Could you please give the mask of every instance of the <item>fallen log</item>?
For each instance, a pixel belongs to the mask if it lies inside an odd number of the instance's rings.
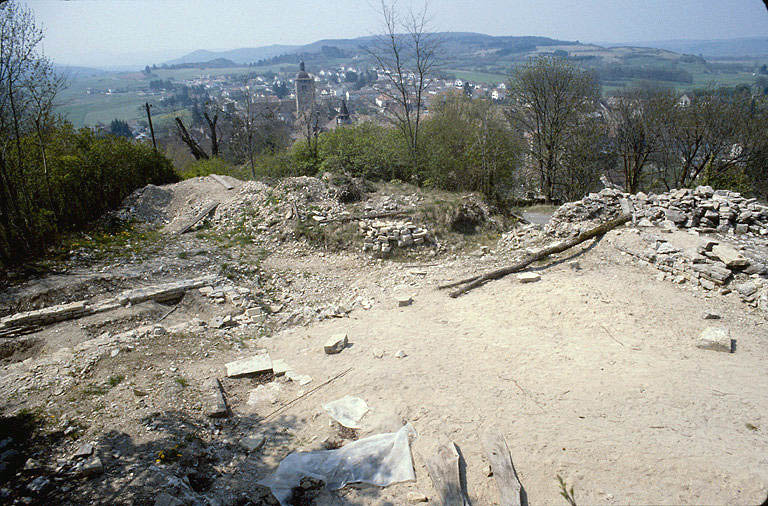
[[[178,235],[184,234],[197,224],[199,222],[210,214],[219,204],[218,202],[214,202],[205,207],[193,220],[177,232]]]
[[[142,288],[124,291],[115,297],[93,304],[85,300],[19,313],[0,318],[0,337],[12,337],[26,333],[24,329],[30,328],[33,333],[44,326],[59,322],[76,319],[86,316],[110,311],[129,304],[133,305],[150,300],[162,303],[180,298],[186,291],[215,283],[218,278],[214,276],[205,276],[198,278],[190,279]]]
[[[450,293],[451,297],[455,298],[492,280],[496,280],[513,273],[521,271],[536,261],[541,260],[551,255],[563,252],[590,239],[603,236],[607,232],[624,224],[631,220],[631,215],[624,214],[613,220],[606,222],[580,234],[575,238],[555,243],[532,254],[526,256],[518,262],[512,265],[480,275],[438,286],[439,289],[443,289],[466,285]]]

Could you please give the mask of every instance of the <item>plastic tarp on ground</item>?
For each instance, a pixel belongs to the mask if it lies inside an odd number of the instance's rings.
[[[298,487],[303,476],[322,480],[330,490],[337,490],[349,483],[365,483],[383,487],[399,482],[415,480],[415,474],[410,450],[409,435],[416,433],[408,423],[396,432],[376,435],[352,442],[339,449],[292,453],[283,460],[274,474],[258,483],[270,488],[274,496],[283,506],[287,505],[291,497],[291,488]]]
[[[328,413],[330,417],[343,426],[348,428],[357,429],[362,428],[360,421],[369,409],[365,401],[357,397],[347,395],[340,399],[324,404],[323,409]]]

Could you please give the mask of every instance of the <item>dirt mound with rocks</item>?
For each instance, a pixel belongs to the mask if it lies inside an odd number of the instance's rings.
[[[198,177],[163,186],[148,185],[135,191],[124,200],[120,208],[112,214],[123,221],[135,221],[155,225],[169,225],[188,219],[204,207],[212,202],[221,202],[228,199],[228,192],[226,188],[210,177]],[[243,182],[228,176],[219,176],[237,189]]]

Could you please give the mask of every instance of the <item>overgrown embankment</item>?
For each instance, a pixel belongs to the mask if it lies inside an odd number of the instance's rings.
[[[148,145],[134,143],[124,138],[99,135],[88,129],[75,130],[66,124],[49,131],[45,153],[40,150],[31,136],[21,139],[20,149],[9,150],[0,160],[2,172],[0,208],[0,264],[13,264],[38,256],[48,247],[58,242],[63,233],[79,229],[100,216],[106,211],[117,207],[125,197],[135,190],[148,184],[163,184],[179,180],[169,160],[153,151]]]

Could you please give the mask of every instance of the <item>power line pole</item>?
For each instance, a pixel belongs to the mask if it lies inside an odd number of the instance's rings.
[[[157,151],[157,148],[155,136],[152,122],[150,110],[150,104],[146,101],[145,105],[148,121],[152,139],[153,146],[155,151]]]

